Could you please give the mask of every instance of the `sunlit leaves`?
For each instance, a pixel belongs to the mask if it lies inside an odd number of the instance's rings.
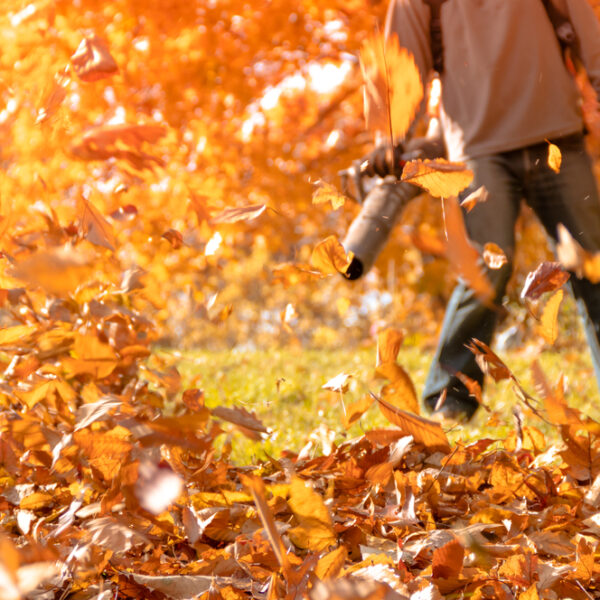
[[[257,218],[266,210],[267,206],[264,203],[259,205],[252,205],[241,207],[234,207],[228,208],[218,214],[211,217],[211,223],[215,224],[222,223],[233,223],[241,221],[249,221]]]
[[[462,163],[453,163],[444,159],[426,160],[409,161],[405,164],[400,181],[419,186],[434,196],[447,198],[458,194],[471,184],[473,177],[473,172]]]
[[[564,269],[559,262],[551,262],[545,261],[539,265],[536,269],[528,274],[521,292],[521,298],[526,298],[534,300],[540,297],[543,293],[555,291],[563,286],[569,279],[570,275]]]
[[[481,186],[470,194],[459,204],[469,212],[476,206],[481,203],[488,201],[489,197],[489,193],[485,187],[486,186]]]
[[[485,264],[491,269],[499,269],[503,266],[508,263],[508,260],[502,249],[496,244],[489,242],[484,247],[482,255]]]
[[[337,189],[331,184],[324,181],[315,182],[317,186],[312,196],[312,200],[313,204],[331,203],[332,208],[335,210],[341,207],[345,204],[346,198],[343,194],[339,193]]]
[[[361,48],[360,59],[364,82],[364,109],[367,127],[373,131],[379,130],[386,135],[390,132],[394,143],[403,139],[423,97],[423,86],[413,56],[405,49],[400,47],[398,37],[393,35],[386,39],[382,34],[370,36]]]
[[[80,221],[82,233],[84,237],[94,244],[101,246],[113,251],[116,249],[116,240],[111,226],[95,207],[92,203],[82,196],[79,200]]]
[[[554,344],[558,335],[558,313],[564,294],[563,289],[557,289],[550,297],[544,306],[540,319],[540,331],[545,340],[550,344]]]

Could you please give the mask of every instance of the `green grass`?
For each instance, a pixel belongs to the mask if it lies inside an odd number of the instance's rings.
[[[294,348],[247,352],[203,352],[174,353],[164,350],[162,354],[171,354],[183,378],[184,386],[204,389],[207,406],[239,406],[256,413],[273,432],[269,439],[256,443],[235,432],[231,436],[232,452],[231,459],[238,464],[250,464],[266,458],[266,453],[277,458],[283,450],[298,451],[312,438],[314,443],[312,453],[321,451],[317,431],[331,431],[336,443],[360,435],[367,429],[391,426],[374,404],[348,431],[342,425],[344,406],[361,398],[369,389],[377,393],[384,382],[373,377],[375,346],[354,350],[302,350]],[[587,349],[582,341],[571,340],[567,346],[559,349],[546,349],[537,357],[550,382],[555,384],[561,372],[565,375],[568,403],[596,419],[600,419],[597,388]],[[490,424],[490,413],[481,409],[470,424],[456,427],[449,432],[450,441],[467,441],[487,437],[503,439],[514,429],[513,408],[519,403],[510,383],[505,381],[495,383],[490,378],[485,390],[484,399],[495,415]],[[431,352],[405,343],[397,359],[410,375],[420,394],[431,358]],[[527,391],[536,397],[531,377],[531,361],[539,353],[531,345],[510,353],[503,353],[502,357]],[[321,388],[327,381],[342,372],[352,374],[347,391],[342,395]],[[548,438],[558,437],[553,428],[534,417],[526,417],[526,423],[540,428]]]

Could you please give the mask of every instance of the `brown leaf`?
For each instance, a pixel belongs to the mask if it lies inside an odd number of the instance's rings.
[[[161,237],[165,239],[170,243],[174,250],[180,249],[184,244],[183,238],[182,234],[178,231],[173,229],[168,229],[163,233]]]
[[[390,404],[397,408],[410,411],[416,414],[420,414],[419,403],[414,385],[408,373],[399,365],[395,363],[387,362],[376,368],[376,375],[389,380],[389,384],[382,387],[380,394],[381,398]]]
[[[507,579],[514,585],[526,588],[532,585],[537,580],[538,558],[537,554],[529,552],[524,552],[508,557],[498,570],[498,575],[503,578]]]
[[[469,212],[474,208],[477,204],[485,202],[489,199],[489,193],[485,186],[481,186],[470,194],[463,200],[461,201],[460,206],[464,208]]]
[[[93,204],[81,195],[79,199],[80,225],[82,235],[92,243],[109,249],[115,252],[116,246],[116,240],[111,226]]]
[[[450,453],[450,446],[447,438],[439,423],[424,418],[399,409],[380,398],[375,397],[385,417],[394,424],[398,426],[405,435],[412,435],[415,441],[431,451],[441,451],[446,453]]]
[[[553,262],[545,261],[539,265],[536,269],[528,274],[521,293],[521,298],[528,298],[534,300],[538,298],[544,293],[550,291],[554,291],[562,287],[568,281],[570,274],[564,270],[560,262]]]
[[[447,250],[447,257],[453,267],[483,302],[490,302],[496,293],[480,265],[478,252],[471,244],[467,235],[461,210],[455,198],[450,198],[444,202],[447,235],[448,239]]]
[[[435,578],[446,578],[446,579],[458,577],[462,571],[464,555],[464,549],[459,540],[455,539],[434,550],[432,560],[432,576]]]
[[[251,413],[241,407],[226,407],[220,406],[211,409],[212,415],[219,418],[234,424],[238,426],[243,433],[252,439],[259,440],[263,438],[271,432],[257,417],[254,413]]]
[[[118,68],[116,63],[109,51],[106,43],[100,38],[94,34],[87,36],[83,39],[75,52],[71,57],[71,62],[75,73],[82,81],[91,82],[110,76],[118,72]]]
[[[253,220],[260,216],[267,208],[267,204],[261,204],[257,205],[252,205],[241,207],[234,207],[228,208],[216,215],[210,218],[210,222],[214,224],[225,223],[233,223],[241,221]]]
[[[594,573],[595,561],[594,550],[585,538],[581,538],[577,545],[575,565],[576,565],[576,570],[573,576],[588,584]]]
[[[86,523],[85,528],[91,533],[91,542],[118,553],[126,552],[133,547],[142,543],[148,543],[149,541],[143,534],[132,529],[125,523],[113,517],[107,516],[94,519]]]
[[[331,184],[324,181],[317,181],[316,183],[317,187],[312,196],[312,204],[319,204],[330,202],[333,209],[336,210],[345,204],[346,197],[338,191],[336,187]]]
[[[502,249],[497,245],[493,243],[489,242],[484,246],[483,254],[483,258],[488,268],[493,269],[500,269],[504,265],[508,263],[508,260]]]
[[[558,314],[560,306],[564,296],[563,289],[559,289],[553,293],[544,306],[540,320],[540,332],[548,344],[554,345],[558,335]]]
[[[289,570],[290,565],[283,542],[280,536],[272,513],[267,503],[264,482],[259,477],[240,473],[239,476],[241,482],[251,493],[258,513],[273,550],[278,561],[284,572]]]
[[[475,355],[476,361],[479,367],[483,372],[491,375],[496,382],[501,380],[514,378],[513,374],[505,364],[485,343],[473,338],[471,343],[467,346]]]
[[[465,167],[465,163],[453,163],[444,159],[426,160],[409,161],[405,165],[401,177],[401,181],[417,185],[436,197],[450,198],[456,196],[472,182],[473,172]]]
[[[373,132],[380,131],[387,134],[391,131],[394,144],[403,139],[414,117],[423,96],[423,85],[412,55],[405,49],[400,47],[397,35],[392,35],[386,40],[382,34],[376,34],[367,39],[361,48],[360,55],[361,68],[364,80],[364,109],[367,126]]]
[[[312,253],[310,261],[311,266],[324,274],[345,273],[352,260],[352,253],[347,254],[344,248],[335,236],[330,236],[317,244]]]
[[[559,173],[562,161],[562,157],[560,149],[554,144],[548,142],[548,151],[547,164],[555,173]]]

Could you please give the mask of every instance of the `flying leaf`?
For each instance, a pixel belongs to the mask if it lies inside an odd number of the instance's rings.
[[[468,211],[466,212],[470,212],[477,204],[485,202],[489,199],[489,193],[485,186],[480,186],[479,188],[470,194],[463,200],[461,201],[460,205]]]
[[[118,68],[116,63],[109,51],[106,43],[93,33],[83,39],[75,52],[71,57],[71,62],[75,73],[82,81],[91,82],[110,76],[118,72]]]
[[[171,245],[174,250],[180,249],[184,244],[183,238],[182,234],[178,231],[173,229],[168,229],[163,233],[161,237],[167,240]]]
[[[558,314],[560,306],[564,296],[563,289],[559,289],[553,293],[544,306],[540,320],[540,332],[548,344],[554,345],[558,335]]]
[[[491,269],[499,269],[503,266],[508,263],[508,260],[502,249],[497,245],[491,242],[487,242],[489,243],[485,244],[482,256],[485,263]]]
[[[514,378],[511,371],[505,364],[485,343],[473,338],[471,343],[466,347],[474,353],[477,364],[484,373],[491,375],[496,382],[501,380]]]
[[[347,391],[348,381],[351,377],[351,375],[343,372],[327,381],[321,388],[337,392],[343,392]]]
[[[389,362],[395,363],[404,338],[404,332],[393,328],[387,328],[377,334],[377,355],[376,366]]]
[[[417,185],[436,197],[442,197],[446,198],[457,195],[463,190],[469,186],[473,179],[473,172],[465,167],[465,163],[453,163],[443,159],[432,160],[426,159],[410,161],[405,164],[401,177],[401,181]]]
[[[347,253],[342,245],[335,236],[330,236],[317,244],[313,250],[310,261],[311,266],[325,274],[341,273],[345,273],[352,260],[352,253]]]
[[[561,151],[555,144],[549,143],[548,146],[548,151],[547,164],[555,173],[559,173],[561,165],[562,159]]]
[[[83,236],[92,243],[109,249],[115,252],[116,246],[116,240],[111,226],[91,202],[81,195],[79,201],[80,225]]]
[[[228,407],[218,406],[211,410],[212,415],[236,425],[241,432],[251,439],[257,440],[264,439],[271,431],[258,419],[254,413],[250,413],[242,407]]]
[[[246,221],[255,219],[261,215],[266,210],[267,206],[266,204],[260,204],[256,205],[252,205],[241,207],[230,207],[210,218],[210,222],[214,224],[223,223],[233,223],[241,221]]]
[[[387,379],[390,383],[382,387],[380,394],[381,398],[395,407],[412,412],[416,414],[420,414],[419,403],[415,387],[408,373],[399,365],[395,361],[381,364],[376,370],[376,375]]]
[[[346,406],[346,411],[343,419],[343,423],[346,428],[348,428],[355,422],[362,417],[362,416],[373,403],[373,399],[371,395],[365,394],[361,399]]]
[[[391,132],[393,144],[403,139],[413,119],[423,96],[423,85],[412,55],[405,49],[400,47],[398,37],[394,34],[386,40],[382,34],[376,34],[366,40],[360,51],[360,60],[364,81],[364,109],[367,126],[371,131]]]
[[[18,325],[0,329],[0,346],[12,346],[12,345],[25,343],[29,340],[31,335],[39,329],[39,325]]]
[[[469,241],[460,207],[456,198],[452,197],[444,201],[447,237],[448,237],[447,252],[448,260],[457,272],[483,302],[490,302],[496,293],[480,265],[479,254]]]
[[[559,223],[557,229],[559,241],[556,249],[558,258],[564,267],[569,270],[574,272],[579,278],[585,277],[593,283],[600,283],[600,252],[594,253],[585,250],[573,237],[564,225]]]
[[[431,451],[441,451],[446,453],[450,453],[450,446],[447,437],[439,423],[424,418],[399,409],[380,398],[374,396],[378,403],[383,414],[389,421],[398,426],[405,435],[412,435],[415,441],[421,444]]]
[[[336,187],[329,183],[320,180],[316,182],[317,187],[313,193],[312,198],[313,204],[321,204],[330,202],[333,209],[336,210],[345,204],[346,197],[337,190]]]
[[[58,73],[54,76],[44,92],[37,113],[36,124],[42,123],[53,117],[60,107],[67,95],[67,89],[71,80],[66,72]]]
[[[538,298],[544,293],[550,291],[554,291],[562,287],[568,281],[570,274],[564,270],[561,263],[545,261],[527,275],[521,294],[522,299],[528,298],[534,300]]]

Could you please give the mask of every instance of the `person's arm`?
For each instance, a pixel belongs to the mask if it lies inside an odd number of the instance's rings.
[[[596,14],[587,0],[555,0],[558,7],[566,10],[570,21],[578,37],[582,62],[589,79],[596,92],[597,96],[600,102],[600,23]]]

